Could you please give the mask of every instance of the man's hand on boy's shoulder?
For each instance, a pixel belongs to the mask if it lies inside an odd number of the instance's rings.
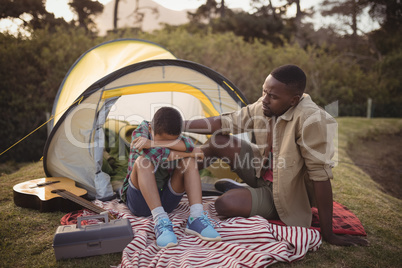
[[[131,148],[135,148],[139,151],[142,151],[143,149],[147,149],[151,148],[151,140],[150,140],[145,137],[141,137],[143,136],[135,138],[133,141],[132,141],[130,146]]]

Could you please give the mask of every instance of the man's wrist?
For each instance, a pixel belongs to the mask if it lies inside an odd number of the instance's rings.
[[[325,230],[324,228],[324,231],[321,227],[321,234],[322,238],[326,241],[331,241],[335,236],[335,235],[332,230]]]

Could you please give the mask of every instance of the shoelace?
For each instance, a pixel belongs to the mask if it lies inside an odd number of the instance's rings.
[[[158,220],[157,226],[156,224],[158,230],[162,233],[163,231],[168,230],[171,228],[172,229],[174,225],[173,226],[172,222],[167,219],[162,219]]]
[[[208,212],[206,211],[204,211],[202,216],[200,216],[201,222],[206,225],[212,225],[214,227],[218,226],[219,227],[220,227],[220,223],[214,219],[210,219],[208,216]],[[211,222],[212,221],[214,222]]]

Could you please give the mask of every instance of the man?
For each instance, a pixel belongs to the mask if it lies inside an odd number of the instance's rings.
[[[240,216],[245,217],[260,215],[267,219],[281,219],[286,225],[309,227],[312,219],[311,206],[317,206],[319,213],[321,232],[324,240],[335,245],[368,245],[367,241],[358,237],[335,235],[332,231],[332,214],[333,204],[331,183],[332,175],[333,138],[336,130],[336,121],[313,102],[308,94],[304,94],[306,83],[306,76],[300,68],[294,65],[284,65],[272,71],[263,84],[262,97],[254,103],[235,112],[215,117],[185,122],[186,131],[204,134],[214,134],[202,149],[206,160],[218,157],[224,159],[248,186],[230,190],[217,199],[215,206],[218,214],[229,217]],[[230,134],[244,133],[253,131],[255,138],[255,144],[237,138]]]

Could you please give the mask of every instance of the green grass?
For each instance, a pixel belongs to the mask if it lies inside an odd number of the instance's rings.
[[[366,230],[368,239],[370,243],[370,247],[338,247],[330,245],[324,242],[318,251],[308,253],[305,259],[291,264],[283,263],[273,265],[276,267],[401,267],[402,259],[402,200],[396,198],[381,191],[381,186],[358,166],[354,165],[348,154],[348,150],[358,150],[362,139],[376,139],[382,133],[392,134],[402,130],[402,119],[338,118],[339,126],[337,165],[334,169],[333,191],[335,200],[345,205],[358,216]],[[121,259],[120,253],[84,258],[56,261],[52,245],[53,237],[62,217],[65,213],[59,212],[43,213],[33,210],[21,208],[14,205],[12,188],[15,184],[45,176],[41,162],[25,165],[17,171],[11,174],[2,174],[0,178],[0,267],[106,267],[119,264]],[[401,143],[394,145],[401,147]]]

